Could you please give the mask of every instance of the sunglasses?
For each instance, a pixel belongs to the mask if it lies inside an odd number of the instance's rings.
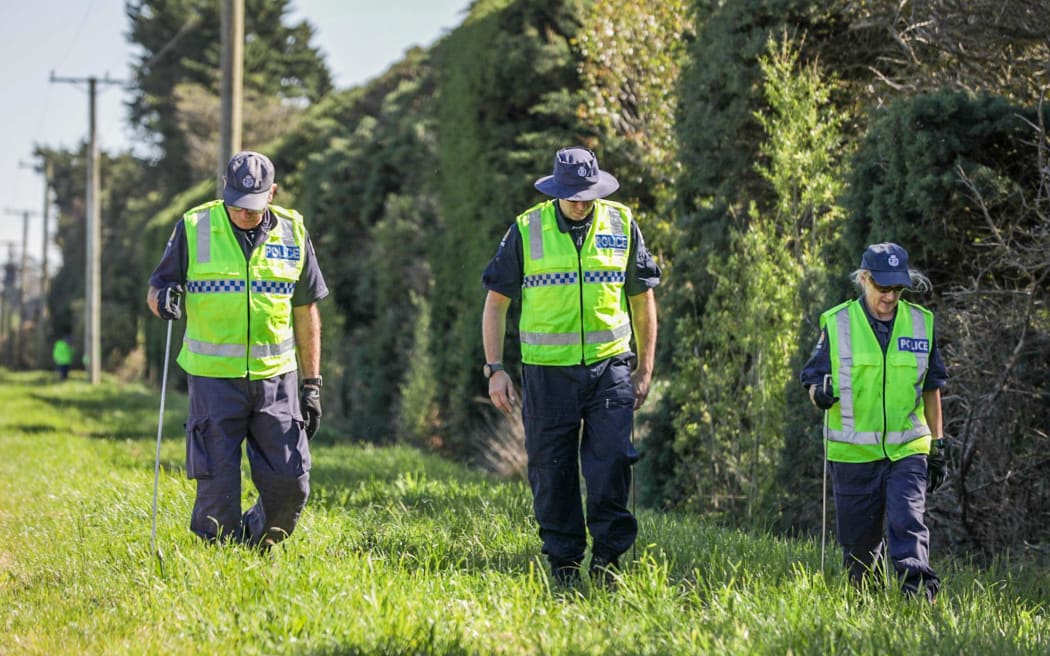
[[[250,217],[255,218],[262,216],[265,212],[265,210],[253,210],[232,206],[228,206],[228,210],[231,212],[244,213]]]
[[[906,288],[903,286],[891,286],[887,287],[879,285],[872,280],[871,283],[875,290],[882,294],[891,293],[897,295],[901,294]]]

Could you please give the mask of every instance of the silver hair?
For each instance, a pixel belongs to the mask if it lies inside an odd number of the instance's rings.
[[[932,284],[928,277],[921,272],[917,270],[909,268],[908,272],[911,282],[907,289],[914,292],[921,293],[926,293],[932,291]],[[869,270],[863,269],[856,269],[850,275],[850,279],[858,290],[864,292],[863,279],[863,274]]]

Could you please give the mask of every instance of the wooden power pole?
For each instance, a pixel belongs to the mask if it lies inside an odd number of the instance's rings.
[[[19,215],[23,217],[23,229],[21,245],[21,254],[18,271],[17,301],[13,309],[17,310],[18,319],[11,336],[13,343],[12,351],[14,355],[12,362],[14,368],[19,369],[23,359],[22,349],[24,345],[22,329],[26,319],[26,282],[28,265],[28,246],[29,224],[30,217],[37,213],[31,210],[18,210],[5,208],[5,213],[9,215]]]
[[[101,306],[100,255],[101,249],[100,186],[99,157],[96,123],[96,92],[98,84],[124,85],[123,81],[113,80],[108,77],[101,79],[93,76],[86,78],[60,78],[51,73],[51,82],[87,83],[89,95],[89,137],[87,162],[86,225],[86,266],[85,355],[89,383],[96,384],[101,381],[101,349],[100,344]]]
[[[222,62],[220,138],[217,185],[217,196],[221,197],[223,193],[225,168],[231,157],[241,150],[242,130],[243,74],[244,14],[244,0],[223,0],[221,22]]]
[[[50,332],[49,325],[49,268],[50,228],[49,223],[51,204],[50,186],[53,178],[53,164],[46,154],[38,153],[43,161],[41,166],[19,162],[22,167],[31,168],[44,176],[42,218],[42,222],[40,298],[35,318],[37,337],[36,352],[36,363],[38,367],[45,369],[50,368],[51,362],[51,354],[48,348]]]

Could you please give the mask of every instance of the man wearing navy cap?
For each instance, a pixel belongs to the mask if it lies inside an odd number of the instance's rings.
[[[888,529],[888,552],[905,596],[913,596],[922,591],[928,601],[934,601],[941,583],[929,564],[929,531],[924,522],[925,498],[943,483],[948,472],[944,455],[940,389],[946,384],[947,372],[936,345],[933,314],[925,308],[901,299],[904,290],[929,291],[929,279],[909,267],[908,253],[894,242],[869,245],[862,257],[860,268],[850,276],[862,295],[827,311],[820,318],[821,334],[816,349],[799,376],[813,403],[824,411],[826,452],[831,472],[836,512],[836,534],[843,549],[844,563],[854,584],[880,578],[884,520]]]
[[[329,294],[301,214],[270,203],[277,189],[272,161],[260,153],[247,151],[235,154],[227,165],[223,198],[190,209],[175,226],[161,261],[151,276],[148,303],[152,313],[169,322],[186,314],[185,334],[178,362],[187,373],[190,411],[187,421],[187,477],[197,480],[197,494],[189,528],[207,541],[236,541],[268,548],[293,532],[309,493],[310,455],[308,441],[318,429],[321,416],[320,319],[316,303]],[[241,448],[246,439],[251,476],[260,496],[251,508],[241,515]]]
[[[539,203],[518,216],[483,273],[482,283],[487,290],[482,329],[486,361],[483,368],[493,405],[509,415],[516,403],[515,387],[503,363],[506,316],[512,298],[522,301],[519,331],[522,366],[522,412],[528,460],[528,475],[543,548],[556,584],[573,585],[578,581],[587,546],[588,528],[592,539],[591,579],[600,584],[612,583],[621,555],[635,542],[638,524],[627,506],[632,464],[638,457],[631,440],[633,414],[646,400],[653,370],[657,329],[657,313],[653,289],[659,282],[661,272],[645,246],[641,233],[627,206],[603,198],[620,187],[613,175],[599,169],[596,155],[584,147],[570,147],[556,152],[553,174],[536,180],[535,188],[553,198]],[[581,467],[586,486],[586,515],[581,501],[580,478]],[[632,335],[638,354],[632,353]]]

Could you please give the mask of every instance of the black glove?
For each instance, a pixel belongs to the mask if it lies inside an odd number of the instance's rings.
[[[312,439],[319,427],[322,415],[322,411],[319,388],[312,386],[303,386],[300,392],[301,411],[306,424],[306,430],[308,439]]]
[[[176,282],[162,289],[158,290],[157,301],[157,310],[161,318],[168,321],[177,320],[181,318],[181,312],[180,301],[183,293],[183,289],[181,285]]]
[[[937,490],[945,481],[947,477],[947,462],[943,450],[938,450],[929,454],[927,458],[927,494],[931,494]]]
[[[830,391],[826,391],[820,386],[815,385],[813,392],[813,399],[818,408],[822,410],[828,410],[840,399],[831,394]]]

